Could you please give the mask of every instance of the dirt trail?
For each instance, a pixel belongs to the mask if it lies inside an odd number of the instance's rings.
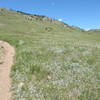
[[[11,45],[6,42],[0,41],[0,46],[2,46],[4,48],[5,52],[3,59],[3,63],[0,64],[0,100],[11,100],[11,91],[10,90],[11,84],[10,73],[12,64],[13,66],[13,61],[14,59],[13,58],[15,54],[15,50],[14,49]]]

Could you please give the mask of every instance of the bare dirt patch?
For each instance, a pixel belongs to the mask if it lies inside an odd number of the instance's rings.
[[[0,60],[1,61],[0,66],[0,100],[11,100],[11,91],[10,90],[11,86],[11,82],[10,75],[11,67],[13,64],[14,59],[13,58],[15,54],[15,50],[14,49],[11,45],[6,42],[0,41],[0,49],[1,47],[0,51],[1,55]]]
[[[6,24],[1,24],[0,22],[0,27],[4,27],[5,25]]]

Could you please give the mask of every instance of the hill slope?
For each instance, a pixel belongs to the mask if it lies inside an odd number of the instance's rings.
[[[96,34],[94,31],[92,34],[81,29],[69,26],[70,25],[65,24],[53,19],[43,16],[32,15],[17,11],[10,10],[4,9],[0,9],[0,40],[3,40],[8,42],[13,45],[16,49],[16,59],[15,64],[12,68],[11,76],[12,80],[12,86],[13,96],[14,100],[100,100],[99,95],[100,91],[99,84],[100,74],[99,76],[100,68],[100,34]]]
[[[100,34],[100,29],[93,29],[88,31],[88,32],[92,33],[96,33]]]

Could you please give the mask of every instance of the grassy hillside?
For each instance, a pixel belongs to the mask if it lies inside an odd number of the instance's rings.
[[[90,33],[95,33],[100,34],[100,29],[93,29],[88,31]]]
[[[44,16],[31,15],[20,12],[12,11],[5,9],[0,9],[0,40],[3,40],[8,42],[15,47],[16,51],[15,65],[12,68],[11,76],[12,80],[12,84],[13,98],[15,100],[99,100],[100,86],[99,88],[100,82],[100,48],[100,34],[97,34],[94,32],[91,34],[82,30],[78,28],[72,27],[66,24],[65,24]]]

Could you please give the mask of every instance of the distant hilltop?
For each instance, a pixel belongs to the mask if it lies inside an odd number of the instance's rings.
[[[59,20],[51,18],[50,18],[46,16],[43,15],[31,14],[25,12],[13,10],[13,9],[4,8],[0,8],[0,15],[5,15],[9,14],[18,15],[24,15],[25,19],[31,21],[38,21],[42,22],[40,21],[46,22],[60,24],[65,27],[66,27],[71,30],[76,30],[84,32],[89,32],[89,33],[93,32],[100,33],[100,29],[93,29],[87,30],[74,26],[69,25],[63,22],[58,19]]]

